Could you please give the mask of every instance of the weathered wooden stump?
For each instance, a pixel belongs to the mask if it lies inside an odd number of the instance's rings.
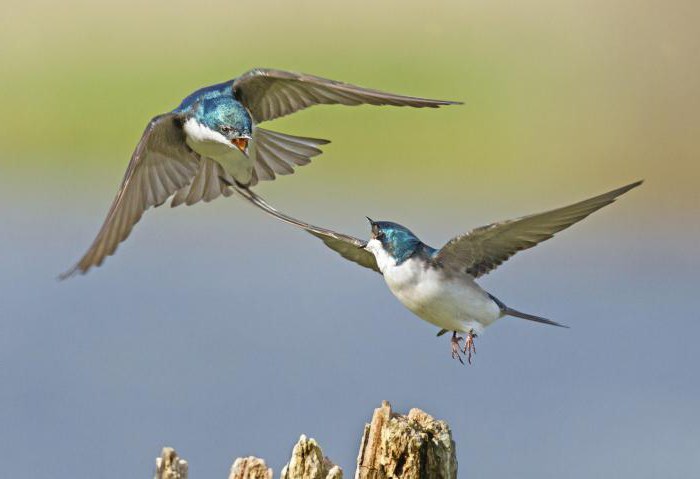
[[[273,479],[273,473],[272,469],[267,467],[264,460],[251,456],[244,458],[237,458],[233,463],[229,477],[229,479]]]
[[[173,448],[169,447],[164,447],[160,457],[156,459],[156,468],[155,479],[188,479],[188,465],[186,460],[179,458],[179,457]]]
[[[417,479],[421,478],[452,479],[457,477],[457,464],[455,448],[448,425],[443,421],[436,420],[420,409],[412,408],[406,416],[393,413],[388,402],[384,401],[381,407],[375,410],[371,423],[365,427],[357,462],[356,479]]]
[[[448,425],[443,421],[437,420],[419,409],[412,409],[407,415],[393,414],[390,404],[385,401],[374,412],[371,422],[365,426],[358,457],[355,479],[457,479],[457,464],[455,448]],[[325,456],[317,442],[302,435],[293,449],[291,458],[280,474],[280,479],[342,479],[343,471]],[[165,447],[156,462],[156,479],[187,479],[188,469],[187,462],[179,457],[173,448]],[[237,458],[233,463],[229,479],[273,479],[273,472],[262,459],[251,457]]]

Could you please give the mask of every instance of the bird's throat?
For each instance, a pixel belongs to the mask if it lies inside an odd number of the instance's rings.
[[[198,122],[194,119],[189,119],[185,123],[183,127],[186,134],[186,142],[189,147],[201,156],[206,158],[210,158],[218,163],[237,181],[242,184],[249,184],[252,178],[253,166],[251,159],[242,153],[238,148],[233,145],[222,135],[206,127]]]

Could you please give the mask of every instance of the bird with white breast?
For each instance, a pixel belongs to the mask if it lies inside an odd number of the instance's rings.
[[[560,327],[567,327],[562,324],[542,317],[522,312],[508,306],[477,284],[476,279],[494,269],[519,251],[533,247],[588,216],[599,209],[614,202],[616,198],[643,183],[639,181],[595,197],[567,206],[545,212],[483,226],[453,238],[440,249],[431,248],[407,228],[394,222],[369,220],[371,225],[371,238],[367,241],[302,222],[275,209],[253,194],[243,194],[248,200],[282,221],[298,226],[320,239],[329,247],[345,258],[382,274],[389,289],[402,304],[420,318],[440,328],[439,335],[452,331],[451,346],[452,357],[463,363],[461,354],[465,354],[470,365],[475,348],[474,340],[483,329],[502,317],[509,316]]]

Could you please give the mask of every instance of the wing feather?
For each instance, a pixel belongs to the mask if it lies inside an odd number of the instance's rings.
[[[119,243],[125,240],[147,209],[161,204],[179,189],[189,184],[197,169],[199,157],[186,146],[178,115],[170,113],[155,117],[149,123],[136,147],[121,184],[101,228],[89,249],[73,268],[61,275],[62,279],[78,273],[84,273],[92,267],[101,265],[105,258],[114,253]]]
[[[438,108],[446,105],[459,104],[459,102],[429,99],[395,94],[361,87],[316,76],[272,69],[259,68],[251,70],[234,80],[232,89],[235,95],[247,108],[256,122],[266,121],[281,117],[317,104],[341,104],[351,106],[363,104]]]
[[[556,233],[569,227],[599,209],[615,201],[617,197],[638,186],[643,182],[639,181],[598,196],[564,207],[541,213],[492,224],[475,229],[468,233],[455,237],[436,253],[433,260],[446,267],[467,272],[476,278],[494,269],[519,251],[530,248],[550,238]]]

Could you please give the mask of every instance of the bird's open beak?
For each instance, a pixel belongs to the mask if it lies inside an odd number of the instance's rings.
[[[247,151],[249,140],[248,138],[241,137],[239,138],[235,138],[231,140],[231,143],[239,149],[243,154],[247,155]]]

